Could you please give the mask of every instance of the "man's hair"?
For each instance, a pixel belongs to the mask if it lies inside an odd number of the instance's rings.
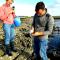
[[[7,1],[9,0],[5,0]]]
[[[38,11],[40,9],[45,9],[45,4],[43,2],[39,2],[36,4],[35,11]]]
[[[12,0],[13,2],[15,1],[13,0]],[[5,0],[7,1],[9,0]]]

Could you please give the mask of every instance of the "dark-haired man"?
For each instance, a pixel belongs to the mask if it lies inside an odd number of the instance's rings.
[[[34,35],[34,52],[36,60],[40,60],[39,58],[41,57],[41,60],[47,60],[48,60],[46,52],[47,50],[47,48],[48,44],[47,46],[48,42],[48,35],[52,33],[54,22],[54,20],[52,16],[46,12],[45,5],[43,2],[39,2],[36,4],[35,11],[37,13],[35,13],[32,25],[32,30],[31,28],[32,33],[31,31],[32,35],[33,37]]]

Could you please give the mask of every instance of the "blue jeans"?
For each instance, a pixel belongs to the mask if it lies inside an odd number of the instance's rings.
[[[14,25],[12,24],[3,24],[3,28],[5,36],[5,45],[11,44],[9,43],[14,41],[15,33]]]
[[[44,39],[45,38],[40,39],[39,37],[34,37],[34,52],[36,56],[36,59],[39,55],[42,59],[43,60],[48,60],[47,55],[46,53],[47,49],[48,40]]]

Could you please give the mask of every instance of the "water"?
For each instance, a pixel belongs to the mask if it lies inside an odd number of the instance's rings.
[[[54,22],[55,20],[54,24],[55,22],[55,30],[53,31],[53,35],[60,35],[60,19],[55,19]]]
[[[60,19],[55,19],[55,25],[56,27],[60,27]]]

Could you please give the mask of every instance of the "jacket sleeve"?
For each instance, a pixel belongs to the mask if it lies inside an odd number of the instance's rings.
[[[6,19],[7,17],[4,13],[3,7],[0,7],[0,18],[2,21]]]
[[[48,27],[48,31],[46,31],[45,30],[44,35],[50,35],[52,33],[54,24],[54,19],[51,15],[49,18]]]

